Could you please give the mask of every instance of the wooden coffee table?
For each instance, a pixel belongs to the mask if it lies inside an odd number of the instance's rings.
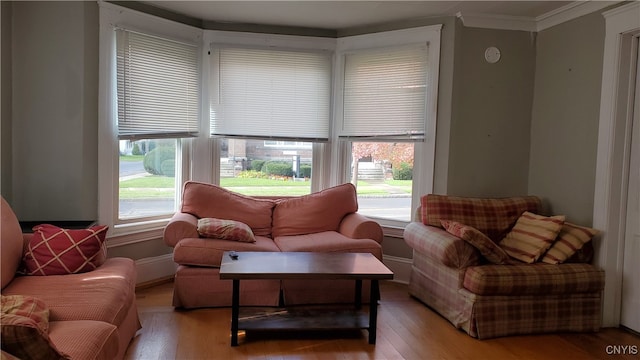
[[[377,302],[379,298],[379,280],[393,279],[393,272],[374,256],[369,253],[326,253],[304,252],[238,252],[235,259],[231,258],[229,252],[224,253],[220,270],[220,279],[233,279],[231,334],[231,346],[238,346],[238,329],[249,330],[287,330],[304,328],[317,330],[342,329],[367,329],[369,334],[369,344],[376,344]],[[290,312],[283,311],[278,314],[263,317],[255,316],[245,319],[239,319],[240,312],[239,299],[240,280],[250,279],[298,279],[311,280],[354,279],[355,285],[354,310],[342,312],[315,313],[305,312],[300,318],[292,317]],[[368,317],[361,310],[361,298],[362,280],[371,280],[370,301]]]

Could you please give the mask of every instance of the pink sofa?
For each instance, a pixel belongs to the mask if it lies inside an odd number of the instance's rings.
[[[20,295],[32,297],[43,301],[49,311],[48,336],[50,343],[60,352],[72,359],[122,359],[129,343],[140,327],[135,300],[136,271],[133,260],[126,258],[109,258],[95,270],[88,272],[64,275],[30,276],[16,274],[23,258],[26,245],[32,234],[22,234],[18,220],[9,205],[3,197],[1,211],[1,276],[2,296]],[[2,355],[10,358],[6,352]]]
[[[173,305],[177,307],[189,308],[231,306],[232,281],[219,279],[219,269],[223,252],[230,251],[358,252],[368,252],[382,260],[382,230],[379,225],[356,212],[358,207],[355,187],[351,184],[344,184],[305,196],[281,198],[258,198],[241,195],[211,184],[188,182],[184,185],[181,211],[175,214],[166,227],[164,233],[165,243],[174,248],[173,259],[179,265],[175,275]],[[278,306],[283,300],[286,305],[297,304],[352,302],[354,298],[354,283],[350,281],[303,281],[297,280],[249,281],[241,282],[241,305],[266,306]],[[249,225],[255,237],[256,242],[245,242],[201,237],[197,230],[198,219],[209,218],[233,220]],[[363,281],[363,299],[368,299],[369,283]]]
[[[405,242],[413,249],[413,261],[408,292],[435,310],[457,327],[474,337],[482,339],[511,335],[570,331],[575,332],[598,331],[601,323],[601,295],[604,285],[604,272],[589,263],[593,255],[592,241],[588,242],[568,260],[560,264],[508,262],[504,264],[492,264],[482,256],[479,250],[468,242],[443,229],[442,220],[453,221],[471,226],[483,233],[494,243],[498,243],[510,230],[524,211],[536,213],[542,208],[540,199],[533,196],[496,199],[482,199],[435,195],[430,194],[422,197],[422,204],[415,221],[409,224],[404,231]]]

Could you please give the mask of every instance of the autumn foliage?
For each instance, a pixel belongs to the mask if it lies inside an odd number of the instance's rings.
[[[413,167],[414,143],[402,143],[380,142],[375,143],[371,142],[354,142],[352,146],[352,153],[354,162],[363,158],[371,156],[374,161],[389,161],[394,168],[399,167],[401,163],[405,163],[412,167]]]

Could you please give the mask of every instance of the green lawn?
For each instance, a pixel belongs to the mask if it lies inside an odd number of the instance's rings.
[[[136,162],[140,162],[144,160],[144,155],[120,155],[119,159],[121,160],[119,161]]]
[[[269,179],[249,178],[221,178],[221,186],[242,194],[253,196],[275,196],[284,194],[292,196],[310,194],[310,181],[289,181]],[[166,198],[173,198],[175,189],[175,178],[148,174],[148,176],[120,181],[120,199]],[[382,184],[368,183],[364,181],[358,181],[358,195],[382,195],[404,193],[411,194],[411,180],[389,180]]]

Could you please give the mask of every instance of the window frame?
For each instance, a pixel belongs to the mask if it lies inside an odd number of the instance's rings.
[[[213,30],[204,30],[203,43],[208,53],[218,44],[231,44],[235,47],[260,48],[268,47],[277,50],[295,50],[302,51],[307,50],[315,52],[322,51],[331,53],[331,67],[335,70],[335,53],[336,39],[329,38],[272,34],[251,33]],[[207,143],[200,142],[194,149],[195,154],[192,163],[207,163],[209,174],[199,173],[201,181],[209,181],[215,184],[220,184],[220,168],[219,163],[222,137],[210,137]],[[313,170],[311,178],[311,192],[316,192],[328,186],[329,182],[326,174],[331,173],[329,158],[330,147],[326,143],[312,142],[312,164]],[[203,63],[203,78],[208,80],[203,81],[203,99],[203,107],[207,111],[202,114],[209,114],[209,95],[213,91],[210,79],[213,57],[207,56]],[[333,111],[331,107],[329,117],[329,142],[333,134],[332,127],[334,123]],[[330,107],[334,104],[334,71],[332,69]],[[209,120],[208,116],[203,120],[207,128],[206,136],[209,136]],[[266,141],[275,139],[261,138]]]
[[[337,39],[336,51],[334,110],[334,128],[341,128],[343,123],[343,100],[344,92],[342,87],[344,83],[345,59],[345,54],[360,51],[369,51],[384,48],[397,48],[406,45],[428,43],[428,76],[429,80],[426,103],[427,108],[424,141],[414,142],[414,161],[411,202],[411,219],[413,219],[415,210],[420,205],[420,197],[425,194],[433,192],[434,183],[436,137],[437,107],[440,56],[441,24],[427,26],[345,37]],[[332,163],[337,164],[338,168],[333,169],[333,183],[337,184],[351,181],[349,175],[351,164],[351,141],[338,139],[337,131],[334,131],[332,137],[333,148]],[[402,228],[407,222],[376,217],[370,217],[384,226]]]
[[[112,243],[123,244],[143,240],[149,238],[144,235],[130,237],[126,240],[117,238],[123,235],[153,231],[158,232],[166,225],[173,214],[121,220],[119,216],[119,143],[117,123],[117,91],[116,28],[123,28],[148,34],[171,40],[198,45],[198,54],[202,54],[202,30],[172,21],[100,1],[99,68],[99,93],[98,116],[99,131],[98,156],[98,221],[110,227],[109,239],[116,238]],[[180,201],[181,191],[183,182],[189,179],[191,171],[191,139],[179,139],[176,151],[176,204]],[[198,56],[198,73],[202,75],[202,57]],[[202,83],[198,90],[202,94]]]

